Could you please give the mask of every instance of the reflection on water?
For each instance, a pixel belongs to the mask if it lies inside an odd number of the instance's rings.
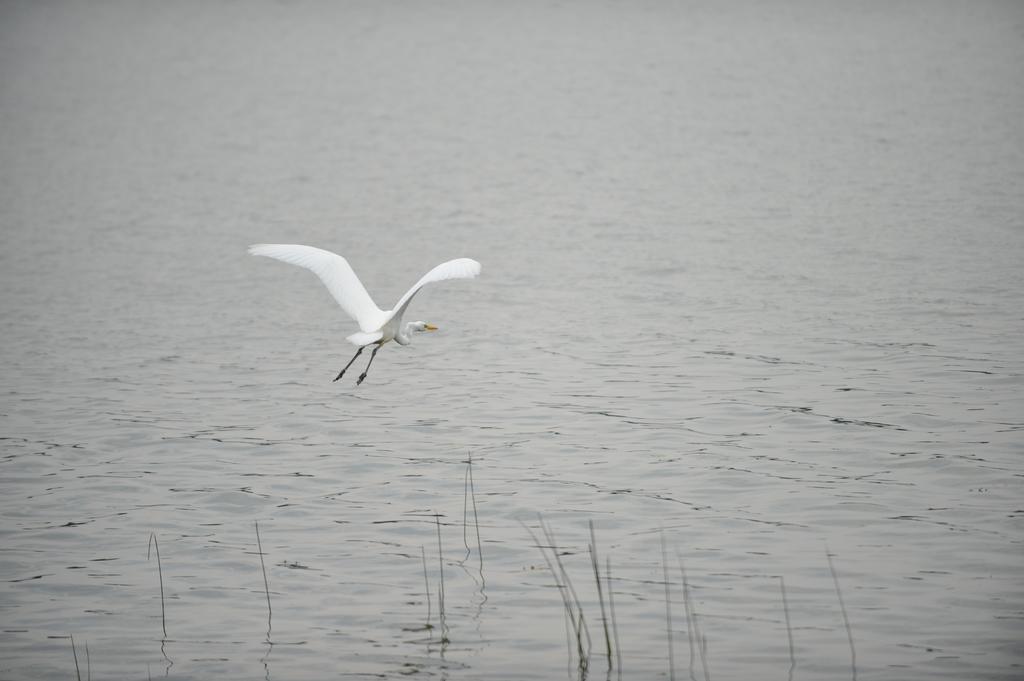
[[[193,678],[567,678],[716,677],[1009,679],[1019,677],[1021,620],[1022,244],[1021,9],[1013,4],[904,3],[890,8],[693,2],[670,6],[465,3],[455,0],[430,5],[281,3],[179,5],[15,3],[0,8],[0,270],[5,391],[0,405],[0,677],[69,679],[88,646],[86,676]],[[412,308],[443,330],[377,356],[372,383],[332,384],[352,328],[299,269],[269,277],[244,249],[255,241],[312,243],[342,253],[385,300],[412,283],[392,280],[461,254],[485,264],[479,282],[422,291]],[[160,557],[146,555],[150,535],[159,538]]]

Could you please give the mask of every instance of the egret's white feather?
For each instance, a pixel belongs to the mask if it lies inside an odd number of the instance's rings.
[[[348,262],[343,257],[332,252],[310,246],[290,244],[257,244],[249,247],[249,254],[269,257],[309,269],[317,275],[344,311],[358,323],[361,330],[368,333],[379,330],[390,316],[378,308]]]
[[[468,258],[458,258],[441,264],[435,267],[424,276],[400,298],[393,310],[393,318],[400,320],[411,300],[421,288],[427,284],[450,279],[463,279],[474,278],[480,274],[482,268],[479,262]]]
[[[369,333],[363,332],[356,332],[346,337],[346,340],[352,344],[360,347],[372,344],[382,339],[383,335],[383,332],[379,331]]]

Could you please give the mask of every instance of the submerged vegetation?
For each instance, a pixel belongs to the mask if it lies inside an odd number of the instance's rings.
[[[612,556],[605,554],[603,572],[594,521],[588,521],[586,550],[596,598],[589,601],[581,597],[564,557],[577,553],[560,544],[550,523],[539,513],[533,525],[520,521],[522,528],[540,554],[558,592],[565,626],[567,671],[569,677],[581,681],[596,675],[621,680],[629,672],[620,640],[616,609],[617,579],[612,576]],[[675,643],[680,634],[673,609],[676,594],[681,598],[688,654],[686,677],[693,681],[711,681],[713,648],[704,629],[705,607],[698,604],[680,549],[674,548],[679,581],[673,580],[669,545],[663,528],[660,532],[660,583],[656,583],[662,593],[664,616],[665,645],[664,672],[671,681],[679,678]],[[434,510],[431,514],[437,546],[436,592],[432,589],[426,545],[421,545],[419,559],[422,568],[425,617],[422,625],[404,630],[428,633],[428,650],[438,651],[442,662],[454,637],[449,625],[446,585],[442,514]],[[466,460],[462,529],[465,556],[448,564],[464,568],[475,550],[478,567],[476,580],[484,604],[485,565],[475,487],[472,473],[473,461],[470,455]],[[858,671],[854,637],[833,556],[826,545],[825,556],[842,619],[850,656],[850,677],[856,681]],[[156,557],[160,602],[160,649],[169,670],[174,664],[163,649],[168,640],[166,602],[161,554],[157,535],[151,532],[147,553]],[[267,616],[265,642],[269,649],[261,661],[270,673],[267,659],[274,644],[271,634],[273,610],[260,527],[257,520],[254,524]],[[788,679],[792,680],[798,664],[790,609],[784,576],[774,575],[778,583],[789,658]],[[82,672],[74,637],[69,635],[77,680],[82,681]],[[85,646],[86,677],[91,680],[91,662],[87,642]],[[435,625],[433,603],[435,594],[437,621]],[[470,538],[475,536],[475,546],[471,546]]]

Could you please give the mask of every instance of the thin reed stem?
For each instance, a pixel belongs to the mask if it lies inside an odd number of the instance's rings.
[[[699,637],[701,637],[700,654],[705,681],[711,681],[711,679],[707,662],[707,638],[704,632],[702,630]],[[695,615],[695,622],[697,621],[697,617]]]
[[[597,552],[596,539],[593,521],[589,520],[589,527],[591,542],[589,547],[591,560],[598,592],[602,623],[605,637],[608,663],[609,670],[613,669],[613,653],[609,628],[605,607],[603,595],[603,591],[599,571],[599,562]]]
[[[615,652],[616,668],[619,680],[622,676],[621,651],[618,633],[614,602],[614,590],[610,562],[610,558],[606,556],[606,583],[608,587],[609,608],[610,612],[615,648]]]
[[[665,596],[666,626],[670,681],[675,681],[675,669],[674,650],[672,630],[672,620],[671,605],[670,584],[668,576],[667,563],[667,554],[664,531],[662,528],[661,535],[661,546],[664,590]]]
[[[578,667],[581,681],[585,680],[589,664],[589,650],[584,652],[582,638],[577,633],[577,645]],[[579,609],[578,614],[579,622],[576,628],[577,632],[581,631],[583,624],[583,613]]]
[[[441,639],[443,643],[448,641],[448,630],[446,622],[445,603],[444,577],[443,558],[443,552],[441,538],[441,527],[439,518],[439,514],[435,513],[435,518],[437,533],[440,584],[439,589],[439,615],[441,626]]]
[[[792,681],[796,665],[795,652],[790,616],[784,579],[780,574],[779,579],[784,612],[789,650],[790,665],[788,677],[789,681]]]
[[[162,627],[164,638],[167,638],[166,624],[164,586],[162,575],[162,566],[157,538],[155,534],[151,532],[149,544],[147,550],[147,561],[150,557],[150,551],[154,546],[157,559],[161,602],[161,611]]]
[[[423,571],[425,583],[425,591],[428,609],[427,608],[426,629],[432,629],[431,618],[431,598],[426,559],[424,547],[421,544],[421,554],[423,567]]]
[[[468,510],[469,488],[469,473],[471,462],[468,462],[464,475],[464,489],[463,512],[463,519],[462,528],[463,540],[466,553],[461,563],[465,563],[469,558],[471,554],[471,550],[468,541],[467,531],[468,525]]]
[[[469,464],[468,466],[470,495],[473,511],[477,542],[477,547],[481,573],[481,579],[483,579],[483,556],[482,545],[476,499],[475,498],[475,489],[472,465],[472,454],[469,452],[468,459]]]
[[[73,635],[69,635],[70,637],[73,653],[76,670],[76,675],[77,681],[81,681],[80,669],[75,645]]]
[[[575,628],[575,623],[570,621],[572,616],[569,611],[563,608],[563,619],[566,637],[567,653],[567,674],[568,678],[572,679],[572,665],[574,657],[572,644],[573,632]]]
[[[832,559],[832,555],[826,543],[826,556],[838,599],[850,649],[851,661],[851,673],[853,681],[857,680],[856,652],[852,632],[847,613],[841,589],[838,575],[834,567]]]
[[[265,588],[265,592],[268,608],[268,623],[267,640],[270,641],[270,633],[272,628],[271,624],[272,620],[272,613],[271,600],[269,594],[269,584],[265,566],[264,555],[262,548],[258,525],[258,521],[255,521],[255,526],[258,548]]]
[[[702,634],[699,624],[699,619],[693,605],[689,582],[682,559],[677,550],[677,558],[683,582],[684,605],[687,617],[688,637],[690,644],[690,665],[689,670],[691,679],[695,681],[693,651],[695,641],[699,658],[700,658],[705,681],[710,681],[710,677],[706,654],[707,648],[706,637]]]

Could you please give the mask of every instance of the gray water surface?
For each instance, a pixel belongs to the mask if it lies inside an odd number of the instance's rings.
[[[8,2],[0,6],[0,351],[4,375],[0,412],[0,678],[70,679],[88,651],[92,678],[358,678],[545,679],[582,676],[555,579],[529,532],[548,522],[592,633],[588,678],[619,678],[609,666],[588,545],[593,520],[600,562],[609,557],[622,678],[705,678],[689,635],[702,632],[713,679],[1020,679],[1024,660],[1024,397],[1024,6],[1014,2],[785,3],[731,2],[303,2]],[[345,254],[383,308],[437,262],[464,255],[483,262],[482,278],[425,288],[408,313],[442,327],[407,347],[385,346],[364,385],[331,380],[353,351],[342,339],[355,329],[309,272],[244,253],[252,242],[309,243]],[[157,558],[146,554],[151,532],[158,537],[167,617],[164,635]],[[258,520],[272,608],[270,621],[254,523]],[[857,657],[854,661],[827,552],[831,555]],[[442,642],[438,588],[443,565],[447,643]],[[667,566],[673,659],[670,665],[664,570]],[[465,487],[470,454],[478,524]]]

